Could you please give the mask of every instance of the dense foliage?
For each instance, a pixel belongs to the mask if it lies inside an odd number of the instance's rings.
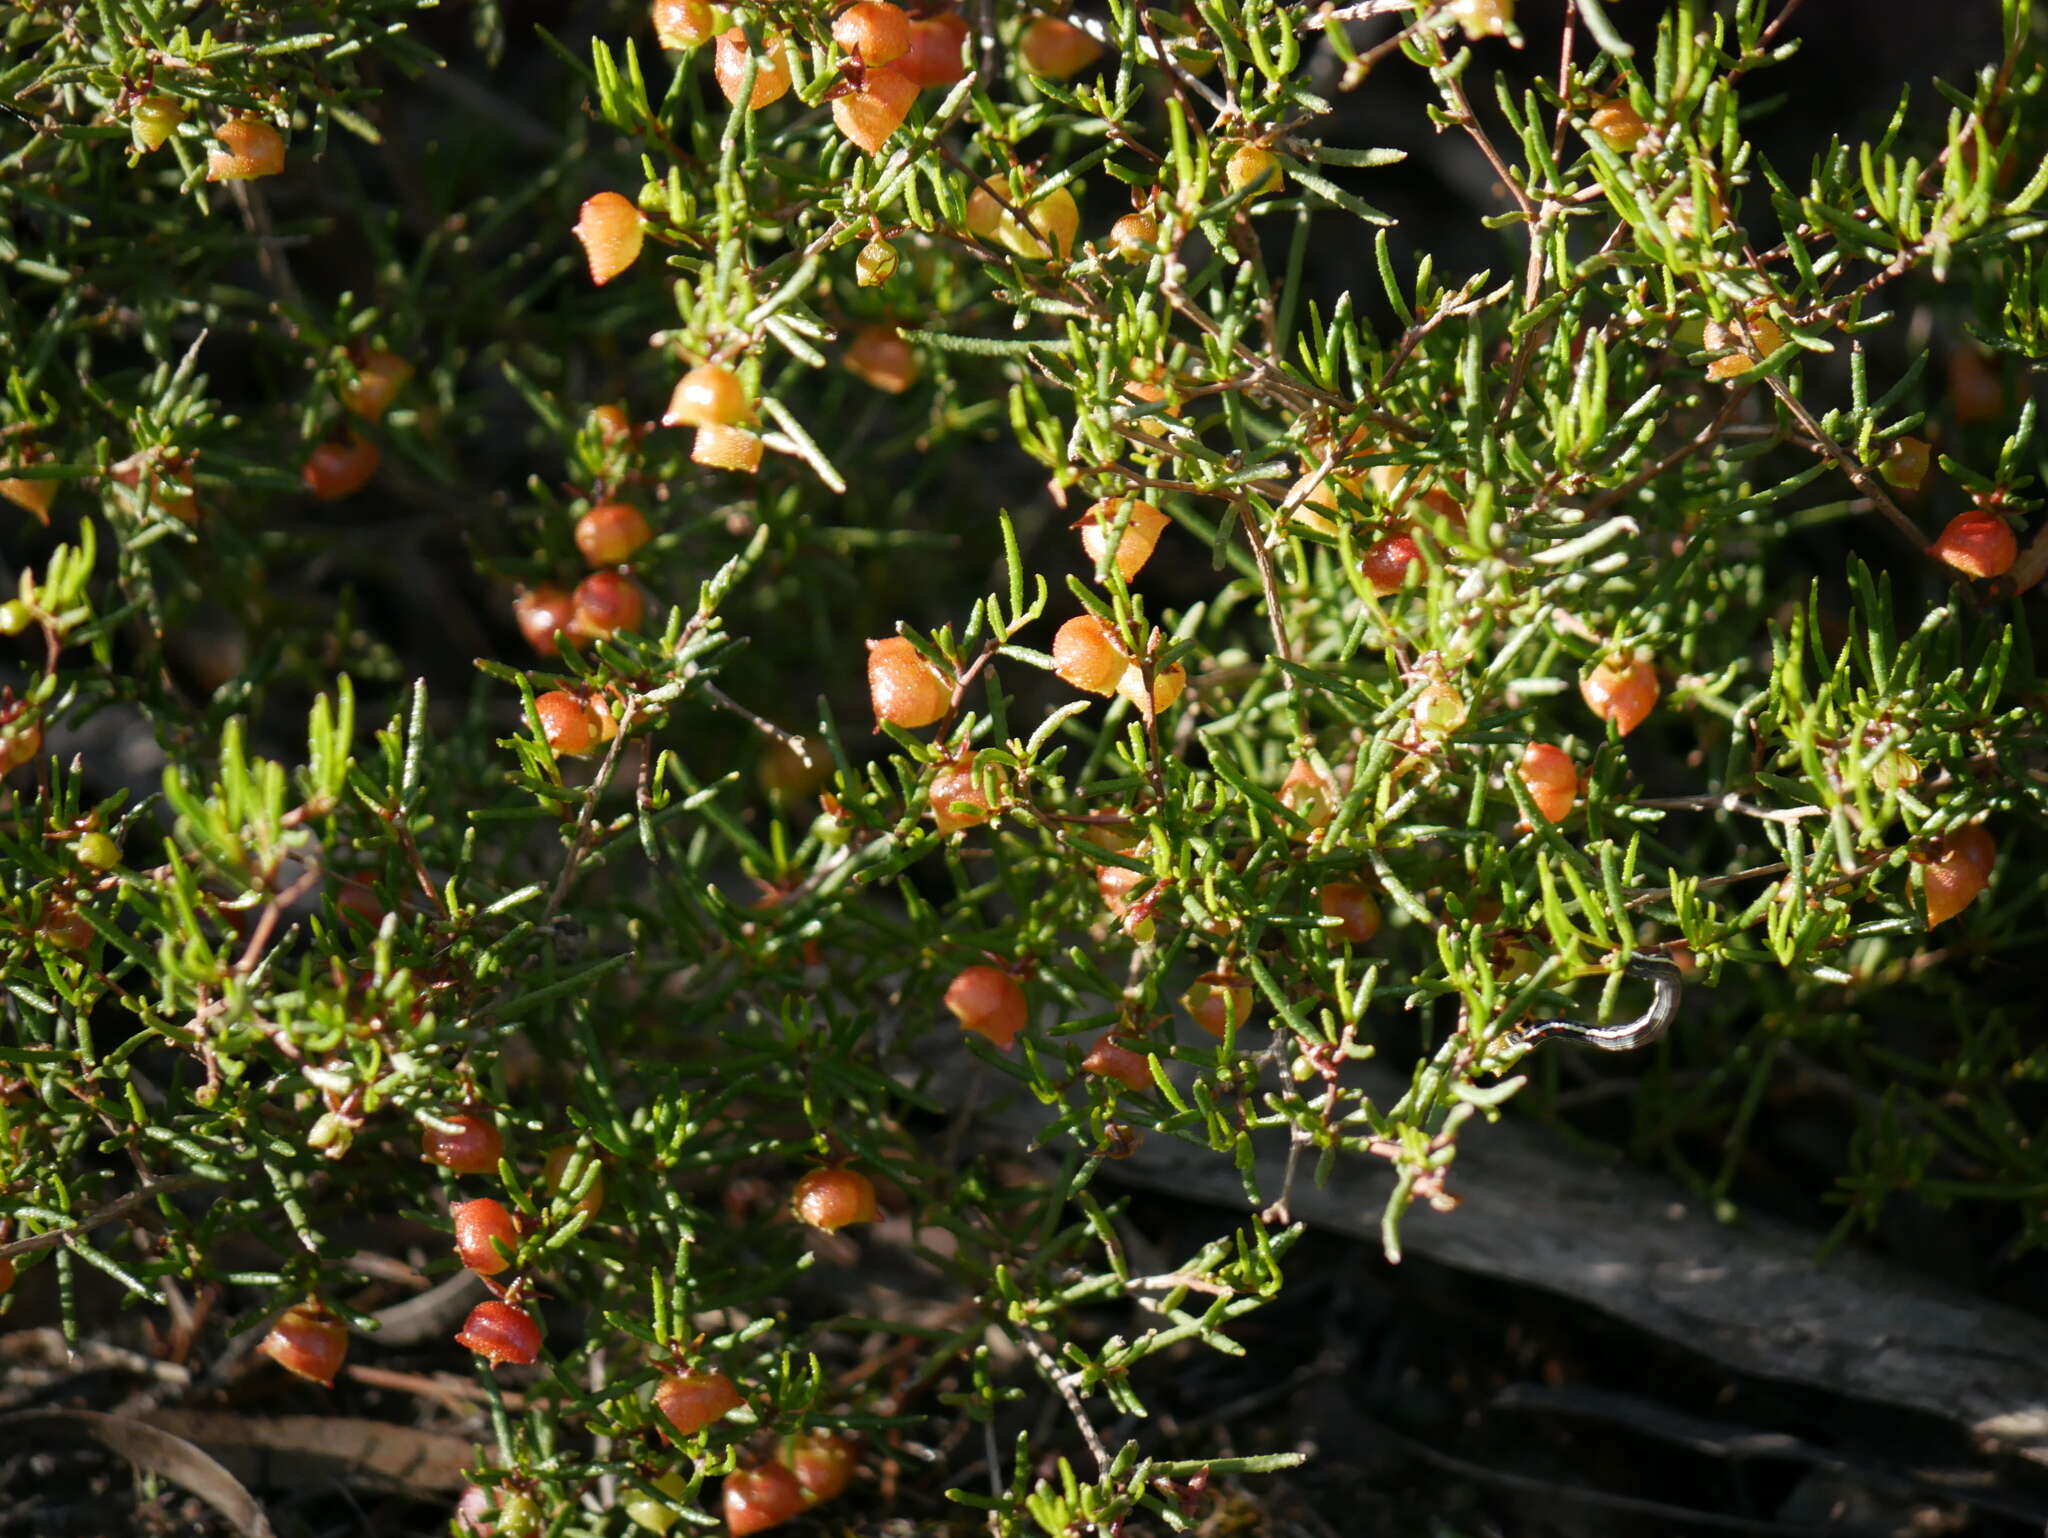
[[[2048,1243],[2047,1044],[2027,981],[2048,903],[2048,772],[2027,594],[2044,572],[2032,379],[2048,343],[2048,80],[2027,4],[2003,0],[2000,51],[1804,165],[1774,164],[1754,144],[1798,28],[1765,0],[1567,7],[1521,33],[1511,0],[1387,0],[1317,12],[1261,0],[914,13],[810,3],[594,5],[542,20],[376,1],[30,3],[0,17],[0,479],[12,600],[2,608],[0,1263],[89,1331],[94,1270],[146,1316],[193,1316],[201,1355],[238,1336],[318,1379],[378,1350],[364,1246],[416,1242],[438,1275],[470,1264],[498,1294],[465,1323],[492,1414],[476,1472],[501,1530],[603,1533],[723,1512],[736,1533],[833,1495],[886,1448],[904,1514],[1007,1532],[1192,1521],[1204,1482],[1282,1460],[1159,1461],[1136,1413],[1168,1358],[1283,1292],[1290,1182],[1390,1165],[1386,1249],[1415,1200],[1454,1209],[1458,1141],[1594,1072],[1640,1078],[1630,1115],[1592,1127],[1729,1203],[1748,1199],[1756,1116],[1796,1069],[1856,1085],[1841,1166],[1791,1198],[1836,1203],[1842,1237],[1876,1224],[1896,1193],[1971,1205],[1986,1248],[2019,1255]],[[1100,1167],[1153,1138],[1191,1139],[1244,1173],[1248,1206],[1235,1236],[1137,1275]],[[1692,982],[1677,1031],[1624,1065],[1516,1042],[1519,1021],[1631,1014],[1636,953],[1676,960]],[[1467,155],[1499,200],[1482,231],[1390,227],[1377,187],[1422,152]],[[1399,73],[1430,97],[1395,146],[1363,142],[1346,107]],[[918,1260],[916,1296],[819,1273],[858,1266],[871,1214]],[[1044,1104],[1038,1143],[984,1135],[1005,1096]],[[1409,1085],[1375,1101],[1348,1066],[1370,1056]]]

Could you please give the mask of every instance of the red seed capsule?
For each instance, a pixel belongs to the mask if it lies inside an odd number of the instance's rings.
[[[951,710],[952,688],[936,667],[905,639],[894,637],[869,642],[867,667],[872,709],[878,724],[886,723],[913,730],[935,723]]]
[[[571,630],[575,603],[570,591],[553,584],[544,584],[536,588],[520,593],[514,602],[515,620],[528,644],[541,656],[557,655],[556,633]]]
[[[904,121],[917,94],[917,86],[897,70],[886,66],[866,69],[860,88],[833,99],[831,106],[834,122],[843,136],[868,156],[876,154]]]
[[[1551,744],[1532,742],[1527,745],[1517,770],[1540,814],[1551,823],[1561,821],[1571,810],[1577,797],[1578,777],[1570,756]]]
[[[582,203],[573,232],[583,248],[592,282],[601,287],[633,265],[643,246],[642,214],[633,202],[619,193],[608,191],[593,195]]]
[[[690,370],[676,383],[662,421],[665,426],[728,426],[750,421],[753,416],[753,407],[739,378],[733,371],[720,364],[704,364]]]
[[[850,1224],[874,1221],[878,1215],[875,1188],[868,1178],[854,1170],[834,1167],[810,1170],[798,1181],[792,1195],[791,1211],[799,1222],[830,1232]]]
[[[1132,581],[1150,559],[1169,520],[1157,507],[1142,501],[1129,501],[1129,515],[1110,561],[1126,583]],[[1124,517],[1125,499],[1107,499],[1094,503],[1079,522],[1083,547],[1091,566],[1100,571],[1111,533],[1120,517]]]
[[[596,639],[608,637],[620,631],[639,631],[645,618],[645,598],[631,579],[613,571],[600,571],[592,574],[579,583],[572,596],[571,632],[579,639]]]
[[[1054,17],[1040,16],[1027,25],[1019,45],[1019,54],[1026,68],[1035,75],[1056,80],[1066,80],[1088,68],[1102,56],[1103,47],[1084,31],[1068,22]]]
[[[853,337],[843,358],[844,367],[871,386],[890,394],[901,394],[917,381],[920,372],[914,350],[891,325],[865,326]]]
[[[575,543],[587,562],[594,567],[614,566],[626,561],[652,538],[652,530],[638,509],[629,504],[618,502],[605,502],[592,507],[579,519],[574,532]]]
[[[1963,349],[1951,355],[1948,368],[1950,400],[1957,420],[1964,423],[1996,420],[2004,415],[2006,409],[2004,388],[2001,379],[1979,352]]]
[[[777,1526],[802,1514],[808,1504],[795,1474],[779,1463],[770,1462],[726,1475],[722,1496],[723,1513],[732,1538],[739,1538]]]
[[[448,1130],[432,1125],[422,1125],[422,1156],[425,1161],[460,1174],[495,1173],[502,1158],[503,1146],[501,1134],[490,1122],[472,1114],[459,1113],[441,1118]]]
[[[1096,1041],[1082,1063],[1083,1071],[1090,1074],[1112,1078],[1133,1092],[1145,1092],[1155,1087],[1147,1057],[1117,1043],[1111,1035],[1105,1035]]]
[[[493,1367],[501,1364],[528,1365],[537,1360],[542,1342],[538,1324],[527,1311],[513,1304],[491,1299],[478,1304],[471,1311],[462,1330],[453,1338],[475,1354],[485,1357]]]
[[[1409,567],[1421,559],[1420,552],[1414,540],[1406,535],[1396,535],[1373,544],[1361,558],[1361,570],[1368,584],[1376,595],[1384,597],[1399,591],[1404,584]]]
[[[693,1436],[730,1412],[743,1406],[744,1401],[731,1379],[722,1372],[663,1373],[654,1395],[655,1407],[670,1423],[679,1437]]]
[[[16,1263],[10,1257],[0,1257],[0,1297],[12,1289],[17,1277]]]
[[[369,350],[355,363],[353,377],[340,390],[341,403],[349,412],[370,422],[376,422],[382,418],[398,392],[414,372],[412,364],[400,355],[384,350]]]
[[[1955,831],[1936,844],[1923,870],[1924,899],[1928,926],[1932,928],[1955,916],[1970,904],[1987,886],[1996,860],[1996,844],[1982,826],[1972,826]]]
[[[298,1376],[330,1388],[345,1358],[347,1349],[347,1329],[317,1301],[309,1301],[289,1308],[265,1336],[258,1349],[275,1363]]]
[[[751,110],[760,110],[780,99],[791,87],[791,76],[784,43],[780,38],[771,38],[758,53],[750,45],[742,28],[736,26],[719,36],[713,70],[718,84],[728,103],[737,103],[744,86],[750,54],[758,62],[748,105]]]
[[[583,700],[565,691],[550,691],[535,698],[535,710],[550,748],[557,756],[578,757],[591,752],[600,742],[600,728],[598,720]]]
[[[977,785],[973,768],[974,752],[966,750],[936,777],[930,789],[928,798],[938,831],[944,836],[986,822],[992,814],[987,798]]]
[[[1595,717],[1615,724],[1618,735],[1625,737],[1646,718],[1656,703],[1660,692],[1655,670],[1647,660],[1636,658],[1603,660],[1581,683],[1582,696]]]
[[[377,445],[352,432],[346,440],[329,440],[316,445],[302,467],[302,482],[315,497],[324,501],[340,500],[360,491],[375,474],[381,462],[381,454]]]
[[[1107,697],[1116,691],[1117,683],[1132,664],[1117,642],[1112,626],[1095,615],[1084,613],[1064,622],[1054,637],[1053,652],[1056,676],[1078,690]]]
[[[1376,936],[1382,926],[1382,915],[1379,905],[1370,892],[1355,883],[1338,882],[1324,885],[1318,893],[1318,905],[1324,917],[1339,920],[1338,924],[1327,931],[1333,942],[1340,939],[1355,945],[1367,944]]]
[[[911,21],[908,50],[896,63],[896,68],[920,88],[949,86],[964,78],[967,70],[963,51],[970,29],[956,12],[949,11]]]
[[[2004,575],[2013,565],[2017,555],[2017,540],[2009,524],[2000,518],[1978,509],[1956,515],[1929,548],[1929,553],[1956,571],[1975,578],[1993,578]]]
[[[277,129],[261,119],[244,117],[233,119],[217,128],[214,135],[226,148],[209,152],[207,178],[209,182],[250,180],[274,175],[282,172],[286,148]]]
[[[856,1465],[854,1447],[843,1438],[818,1430],[808,1430],[785,1440],[777,1454],[777,1461],[791,1470],[804,1494],[807,1504],[816,1505],[835,1498],[844,1492],[852,1478]]]
[[[910,19],[903,10],[882,0],[857,0],[838,14],[831,26],[832,36],[842,50],[861,59],[868,66],[887,65],[904,55],[910,44]]]
[[[1255,1002],[1252,986],[1249,980],[1231,973],[1216,972],[1202,975],[1183,996],[1182,1003],[1195,1025],[1218,1039],[1223,1038],[1232,1022],[1240,1029],[1249,1021]]]
[[[486,1198],[453,1204],[455,1250],[466,1269],[484,1276],[494,1276],[508,1268],[519,1247],[519,1234],[516,1222],[504,1205],[493,1199]]]
[[[700,47],[712,40],[716,30],[716,19],[712,7],[704,0],[654,0],[651,16],[659,44],[664,49],[680,51]]]
[[[981,1035],[1006,1052],[1028,1024],[1028,1004],[1020,984],[1009,974],[991,965],[972,965],[959,972],[946,989],[945,1004],[964,1029]]]

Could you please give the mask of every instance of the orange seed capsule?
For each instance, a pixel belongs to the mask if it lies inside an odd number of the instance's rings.
[[[1569,756],[1554,745],[1531,741],[1525,749],[1517,771],[1540,814],[1548,821],[1557,822],[1569,814],[1576,800],[1578,785],[1577,772]]]
[[[842,361],[846,368],[872,387],[890,394],[901,394],[917,381],[920,371],[914,351],[893,326],[876,324],[863,327],[853,338]]]
[[[1277,158],[1263,146],[1242,145],[1233,152],[1225,166],[1225,180],[1232,194],[1254,189],[1264,196],[1275,196],[1285,189],[1285,177]]]
[[[744,85],[750,58],[755,61],[754,83],[748,98],[750,110],[759,110],[775,102],[790,90],[791,78],[784,42],[779,38],[772,39],[759,52],[752,48],[743,29],[735,25],[718,38],[713,73],[728,103],[737,104]]]
[[[290,1307],[267,1334],[258,1349],[275,1363],[298,1376],[330,1388],[347,1352],[347,1329],[317,1301],[310,1301]]]
[[[1935,927],[1965,909],[1987,886],[1996,860],[1996,844],[1982,826],[1971,826],[1954,832],[1938,842],[1922,873],[1928,927]]]
[[[375,444],[352,431],[346,440],[327,440],[315,446],[302,466],[302,481],[310,493],[323,502],[345,499],[364,488],[374,476],[381,462],[381,453]]]
[[[1187,685],[1186,669],[1180,664],[1174,663],[1156,671],[1151,694],[1150,705],[1152,714],[1158,715],[1169,709],[1179,700]],[[1143,713],[1146,707],[1142,669],[1133,663],[1120,678],[1116,686],[1117,692]]]
[[[733,1382],[725,1373],[713,1372],[663,1373],[655,1392],[654,1402],[657,1409],[670,1423],[679,1436],[693,1436],[730,1412],[743,1406],[744,1401]]]
[[[967,749],[935,778],[929,792],[929,801],[938,831],[943,836],[986,822],[992,814],[988,800],[977,784],[973,768],[974,752]]]
[[[1103,48],[1083,30],[1060,18],[1039,16],[1027,26],[1020,41],[1019,54],[1027,70],[1036,75],[1055,80],[1066,80],[1084,71],[1102,56]]]
[[[750,421],[754,415],[752,405],[740,380],[728,367],[708,362],[690,370],[676,383],[662,421],[665,426],[688,426],[733,425]]]
[[[574,607],[573,598],[569,591],[555,584],[544,584],[520,593],[514,600],[515,620],[528,644],[540,655],[549,656],[557,654],[556,632],[571,630]]]
[[[792,1471],[804,1493],[807,1503],[814,1505],[836,1498],[849,1486],[855,1469],[855,1451],[845,1439],[817,1430],[808,1430],[788,1439],[778,1451],[777,1460]]]
[[[1111,532],[1128,507],[1128,517],[1111,560],[1125,582],[1131,582],[1149,560],[1168,521],[1157,507],[1141,500],[1108,499],[1094,503],[1080,521],[1083,548],[1091,564],[1100,571]]]
[[[764,445],[761,436],[744,428],[713,424],[708,424],[697,429],[692,445],[691,458],[693,462],[704,466],[748,474],[757,473],[763,457]]]
[[[1195,1024],[1210,1035],[1222,1040],[1232,1024],[1241,1028],[1249,1021],[1254,1005],[1254,994],[1249,980],[1231,973],[1215,972],[1201,976],[1183,996],[1182,1004]]]
[[[1282,782],[1278,794],[1280,802],[1298,816],[1312,829],[1322,829],[1332,820],[1336,803],[1335,788],[1326,777],[1305,759],[1297,759]]]
[[[875,155],[903,122],[917,94],[917,87],[901,72],[884,66],[867,68],[860,88],[832,100],[833,119],[842,134],[865,154]]]
[[[600,287],[632,266],[642,250],[643,228],[640,211],[633,202],[617,192],[605,191],[594,195],[583,202],[573,231],[584,250],[592,282]]]
[[[606,638],[620,631],[638,632],[645,619],[645,598],[632,580],[614,571],[600,571],[583,578],[572,594],[571,632],[580,640]]]
[[[595,568],[616,565],[627,560],[652,538],[652,530],[637,508],[622,502],[603,502],[589,509],[577,522],[574,533],[575,543],[587,562]]]
[[[373,349],[363,354],[354,367],[353,377],[341,388],[340,397],[344,409],[372,423],[381,419],[401,388],[414,372],[412,364],[401,356],[387,350]]]
[[[858,1171],[835,1167],[810,1170],[798,1181],[792,1196],[791,1210],[796,1219],[808,1226],[831,1232],[850,1224],[875,1221],[879,1213],[873,1183]]]
[[[1461,27],[1468,42],[1504,35],[1514,16],[1515,0],[1451,0],[1444,9]]]
[[[1933,544],[1928,547],[1928,553],[1956,571],[1975,578],[1993,578],[2004,575],[2014,564],[2017,554],[2017,539],[2006,520],[1974,508],[1951,519]]]
[[[726,1476],[722,1493],[722,1509],[731,1538],[741,1538],[779,1525],[801,1515],[810,1505],[795,1474],[778,1462],[767,1462],[750,1469],[737,1470]]]
[[[961,970],[946,988],[945,1005],[964,1029],[984,1036],[998,1048],[1007,1051],[1028,1023],[1028,1005],[1020,984],[1007,973],[990,965],[974,965]]]
[[[1648,133],[1647,125],[1627,98],[1605,98],[1596,104],[1589,116],[1589,128],[1618,153],[1629,153]]]
[[[1136,262],[1146,260],[1159,238],[1159,225],[1150,215],[1135,212],[1121,217],[1112,225],[1109,238],[1115,254],[1127,261]]]
[[[964,48],[969,34],[966,22],[955,12],[947,11],[933,16],[914,19],[911,23],[908,51],[896,62],[896,67],[920,89],[954,85],[965,76]]]
[[[209,152],[207,178],[209,182],[251,180],[278,174],[284,167],[285,147],[279,131],[269,123],[258,118],[243,117],[230,120],[217,128],[214,135],[226,148]]]
[[[1083,1072],[1114,1079],[1130,1091],[1141,1093],[1155,1088],[1148,1058],[1116,1042],[1112,1036],[1105,1035],[1096,1041],[1082,1061]]]
[[[2000,375],[1990,367],[1983,355],[1973,350],[1959,350],[1950,357],[1948,371],[1950,401],[1958,422],[1965,423],[1996,420],[2004,415],[2006,407],[2004,387]]]
[[[886,723],[913,730],[932,724],[947,714],[952,707],[952,687],[933,664],[905,639],[895,637],[869,642],[867,667],[872,709],[878,725]]]
[[[1117,642],[1111,625],[1091,613],[1082,613],[1063,623],[1055,636],[1052,650],[1056,676],[1071,686],[1088,693],[1109,697],[1131,664]]]
[[[716,21],[712,7],[704,0],[654,0],[651,17],[659,44],[665,49],[679,51],[701,47],[714,37]]]
[[[890,64],[906,53],[910,44],[910,20],[903,10],[882,0],[856,0],[833,19],[831,34],[842,50],[859,58],[869,67]]]
[[[1318,905],[1324,917],[1337,920],[1338,924],[1327,931],[1334,942],[1340,939],[1355,945],[1367,944],[1380,930],[1383,916],[1376,900],[1362,885],[1346,882],[1325,884],[1318,892]]]
[[[1612,721],[1619,736],[1626,736],[1647,717],[1659,697],[1660,690],[1654,667],[1645,659],[1633,658],[1602,661],[1581,683],[1582,696],[1594,715],[1604,721]]]

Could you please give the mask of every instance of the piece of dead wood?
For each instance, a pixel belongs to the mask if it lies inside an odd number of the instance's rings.
[[[477,1456],[474,1442],[469,1438],[381,1421],[347,1417],[309,1416],[259,1417],[165,1409],[145,1415],[146,1424],[203,1447],[247,1484],[263,1488],[304,1488],[311,1484],[331,1482],[429,1498],[464,1485],[464,1468]]]
[[[172,1428],[95,1411],[54,1409],[17,1412],[0,1417],[0,1443],[19,1439],[73,1447],[84,1441],[96,1441],[143,1470],[181,1486],[213,1507],[246,1538],[275,1538],[262,1507],[230,1470]]]
[[[2048,1324],[2015,1310],[1921,1278],[1869,1256],[1846,1251],[1818,1262],[1819,1236],[1756,1214],[1721,1224],[1677,1185],[1642,1170],[1581,1155],[1533,1123],[1510,1116],[1495,1125],[1467,1128],[1448,1176],[1460,1210],[1440,1215],[1418,1203],[1402,1223],[1404,1246],[1439,1263],[1540,1288],[1589,1306],[1734,1371],[1935,1415],[1971,1430],[1987,1447],[2048,1465]],[[1146,1137],[1131,1157],[1102,1165],[1107,1179],[1246,1211],[1245,1189],[1229,1156],[1157,1134]],[[1392,1174],[1384,1165],[1358,1158],[1340,1163],[1327,1188],[1298,1179],[1289,1201],[1296,1219],[1377,1245]],[[1035,1102],[991,1109],[1006,1081],[978,1066],[979,1088],[965,1075],[925,1087],[951,1105],[979,1102],[973,1135],[1013,1148],[1051,1119]],[[1261,1144],[1257,1180],[1268,1197],[1281,1191],[1286,1163],[1285,1138]],[[1393,1104],[1406,1087],[1390,1075],[1366,1068],[1361,1077],[1377,1104]]]

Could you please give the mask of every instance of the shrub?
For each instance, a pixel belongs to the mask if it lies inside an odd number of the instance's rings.
[[[1387,1253],[1413,1201],[1453,1209],[1458,1141],[1558,1081],[1555,1048],[1524,1060],[1518,1020],[1613,1011],[1632,954],[1678,959],[1695,983],[1684,1020],[1647,1068],[1638,1125],[1600,1128],[1729,1199],[1772,1076],[1793,1056],[1873,1084],[1831,1199],[1848,1234],[1902,1190],[1976,1205],[2001,1244],[2041,1245],[2048,1154],[2028,1110],[2048,1053],[2025,982],[2044,892],[2042,697],[2024,605],[2048,562],[2033,469],[2034,363],[2048,347],[2043,71],[2025,4],[2004,0],[2002,53],[1799,171],[1751,140],[1794,39],[1761,0],[1675,3],[1630,45],[1584,0],[1565,57],[1505,0],[1399,7],[1377,27],[1266,0],[993,12],[995,33],[881,6],[593,7],[531,48],[488,6],[454,19],[395,0],[227,9],[111,0],[95,8],[14,7],[0,26],[16,129],[0,183],[0,478],[19,590],[3,614],[7,1041],[0,1049],[0,1260],[87,1332],[86,1268],[148,1312],[191,1285],[221,1289],[202,1350],[277,1320],[376,1352],[359,1242],[401,1218],[443,1271],[498,1266],[461,1336],[534,1392],[493,1412],[464,1519],[595,1534],[722,1510],[740,1532],[838,1495],[854,1452],[964,1421],[989,1427],[987,1487],[942,1492],[906,1463],[906,1510],[1058,1534],[1199,1510],[1199,1477],[1275,1467],[1102,1438],[1164,1381],[1155,1361],[1279,1296],[1295,1231],[1257,1147],[1291,1140],[1287,1179],[1388,1164]],[[1099,1171],[1143,1137],[1187,1139],[1244,1172],[1251,1216],[1155,1278],[1133,1277]],[[940,1325],[812,1308],[791,1287],[890,1242],[948,1294]],[[1387,228],[1431,128],[1484,159],[1501,198],[1477,235],[1450,217]],[[974,1078],[1046,1108],[1035,1180],[950,1122]],[[1361,143],[1345,104],[1369,75],[1427,95],[1400,148]],[[858,1171],[857,1227],[823,1239],[790,1218],[792,1192]],[[687,1372],[738,1402],[679,1419],[656,1395]],[[1409,1083],[1376,1102],[1346,1066],[1372,1055]],[[1141,1326],[1113,1334],[1103,1308],[1136,1297]]]

